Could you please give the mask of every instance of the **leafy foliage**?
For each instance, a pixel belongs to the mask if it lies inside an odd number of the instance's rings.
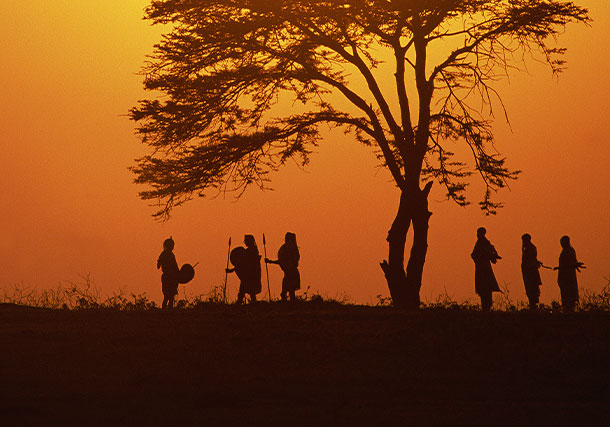
[[[446,188],[447,196],[462,206],[468,203],[464,194],[469,176],[476,171],[487,186],[480,207],[491,214],[500,204],[492,200],[492,194],[519,174],[505,166],[505,159],[494,149],[491,125],[494,102],[500,98],[492,85],[513,67],[517,67],[525,54],[540,53],[555,74],[561,71],[563,49],[551,47],[549,43],[568,22],[588,22],[587,10],[568,1],[550,0],[273,0],[154,0],[146,10],[146,19],[155,24],[166,24],[170,27],[143,70],[145,89],[162,96],[142,101],[130,113],[142,140],[153,152],[137,160],[133,169],[136,183],[151,187],[140,193],[142,199],[158,201],[157,217],[168,218],[172,209],[197,196],[203,196],[211,190],[243,192],[251,183],[265,189],[271,173],[293,158],[305,165],[313,148],[322,140],[321,126],[340,127],[353,134],[357,141],[372,146],[400,189],[416,188],[422,179],[435,179]],[[470,153],[470,164],[454,154],[456,142],[464,143]],[[429,53],[441,46],[450,46],[444,57],[434,64]],[[393,70],[393,77],[379,71],[388,63]]]

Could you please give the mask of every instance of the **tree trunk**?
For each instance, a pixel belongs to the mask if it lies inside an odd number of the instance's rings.
[[[429,181],[422,191],[418,187],[410,191],[404,190],[402,191],[397,215],[388,233],[389,252],[388,259],[383,261],[380,265],[386,278],[394,306],[409,309],[417,309],[420,304],[419,294],[421,286],[423,271],[427,249],[428,223],[431,214],[428,210],[428,196],[433,182]],[[406,271],[404,265],[404,257],[406,242],[406,237],[411,224],[413,224],[413,241]]]

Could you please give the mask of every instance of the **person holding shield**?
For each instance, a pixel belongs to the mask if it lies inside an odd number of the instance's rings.
[[[260,263],[261,257],[254,236],[249,234],[244,236],[244,243],[247,248],[239,247],[232,250],[230,254],[230,259],[235,268],[227,268],[225,272],[230,273],[235,272],[240,280],[240,287],[238,293],[238,299],[236,304],[242,304],[247,293],[250,297],[251,303],[255,303],[257,294],[261,292],[262,288],[261,275],[261,267]]]
[[[178,294],[179,274],[179,268],[173,251],[175,244],[171,236],[163,242],[163,250],[158,259],[157,264],[157,269],[161,268],[162,272],[161,280],[162,282],[162,290],[164,297],[162,305],[162,308],[170,310],[173,308],[175,296]]]

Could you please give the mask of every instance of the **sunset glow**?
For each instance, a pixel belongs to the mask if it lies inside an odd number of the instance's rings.
[[[126,114],[145,95],[139,71],[164,31],[142,20],[146,0],[118,1],[31,0],[26,2],[6,1],[0,4],[0,82],[0,138],[2,150],[3,237],[0,241],[0,291],[19,288],[54,288],[59,283],[81,282],[88,274],[107,295],[122,290],[161,299],[160,273],[154,267],[164,239],[172,235],[176,243],[174,252],[179,264],[200,262],[193,282],[180,287],[180,295],[204,295],[223,282],[228,238],[240,245],[244,234],[255,234],[262,253],[262,232],[267,236],[267,251],[274,258],[287,230],[296,233],[300,249],[302,290],[332,297],[345,296],[354,302],[375,304],[379,295],[388,296],[388,289],[378,262],[387,257],[386,235],[397,209],[398,194],[386,170],[378,168],[373,152],[340,131],[330,131],[304,171],[291,163],[272,177],[273,192],[250,189],[237,202],[231,194],[193,201],[175,210],[170,221],[161,224],[152,218],[155,208],[140,200],[128,167],[146,152]],[[509,167],[524,171],[517,181],[495,197],[506,205],[496,216],[485,217],[477,207],[482,189],[474,176],[468,194],[472,205],[463,209],[444,199],[443,189],[433,186],[428,254],[421,293],[423,301],[433,301],[441,294],[474,301],[474,268],[470,255],[479,225],[484,227],[503,259],[494,269],[500,285],[508,287],[512,300],[525,300],[520,268],[522,233],[529,232],[545,265],[557,265],[560,237],[568,233],[578,256],[589,268],[579,275],[580,288],[599,291],[610,274],[610,229],[607,216],[610,211],[610,55],[610,4],[604,0],[583,0],[577,3],[590,9],[592,26],[571,25],[559,39],[559,45],[567,47],[567,69],[556,79],[545,66],[529,59],[527,72],[513,73],[498,86],[510,118],[510,127],[500,111],[496,111],[495,133],[498,150],[508,158]],[[542,303],[560,299],[555,272],[542,271]],[[269,269],[272,297],[278,298],[282,276],[279,268]],[[237,278],[229,277],[229,296],[235,298]]]

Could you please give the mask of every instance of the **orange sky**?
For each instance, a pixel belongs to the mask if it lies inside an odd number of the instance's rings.
[[[255,233],[262,253],[262,232],[266,233],[269,253],[275,255],[286,231],[295,231],[301,250],[301,273],[303,286],[332,297],[345,294],[354,302],[375,303],[377,294],[389,294],[378,262],[387,256],[385,236],[397,208],[398,195],[385,171],[376,170],[373,154],[340,132],[330,133],[304,172],[291,165],[273,177],[274,192],[248,191],[238,203],[232,199],[196,200],[175,211],[172,220],[162,225],[151,218],[152,208],[138,198],[128,167],[145,152],[125,114],[144,94],[137,73],[161,31],[141,20],[145,0],[44,0],[8,1],[0,2],[0,145],[2,149],[0,269],[0,290],[14,287],[51,288],[89,274],[105,294],[122,289],[160,299],[160,275],[154,266],[164,238],[173,234],[178,262],[200,262],[195,280],[180,289],[190,295],[204,294],[223,281],[228,237],[240,244],[244,233]],[[495,268],[496,276],[517,301],[525,298],[520,273],[520,235],[530,232],[546,265],[557,265],[560,235],[570,234],[579,259],[590,267],[578,277],[582,287],[599,291],[610,274],[610,123],[610,54],[610,4],[605,0],[582,0],[577,3],[590,9],[593,27],[570,26],[559,41],[568,48],[568,68],[557,81],[546,68],[530,62],[529,73],[514,75],[500,88],[511,118],[512,131],[499,119],[495,126],[498,145],[513,167],[524,171],[520,179],[499,197],[507,204],[496,217],[486,217],[475,207],[480,195],[475,184],[469,193],[474,206],[462,209],[447,201],[437,186],[432,193],[429,249],[421,298],[430,301],[445,290],[456,300],[475,299],[472,262],[469,256],[475,241],[475,229],[483,224],[503,259]],[[542,302],[560,298],[554,273],[542,270]],[[278,266],[270,266],[272,295],[279,295],[281,276]],[[229,277],[230,295],[236,295],[237,278]]]

